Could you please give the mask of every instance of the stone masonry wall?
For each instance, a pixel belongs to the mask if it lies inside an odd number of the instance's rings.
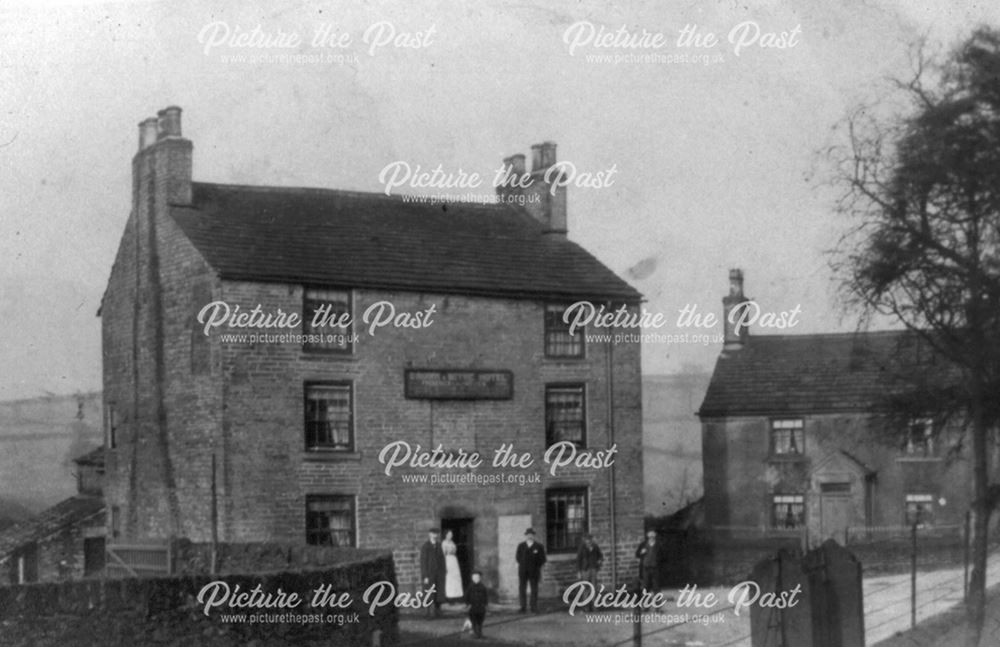
[[[308,571],[216,576],[192,575],[142,579],[97,579],[72,582],[0,587],[0,630],[5,644],[14,647],[59,647],[70,644],[140,645],[196,645],[210,647],[254,645],[342,645],[349,646],[394,645],[398,640],[398,610],[391,604],[377,608],[371,614],[361,597],[370,582],[382,581],[395,582],[391,558],[384,557]],[[295,608],[248,609],[215,607],[206,616],[197,599],[204,586],[218,579],[234,590],[250,591],[259,584],[263,593],[296,592],[304,601]],[[334,591],[350,593],[353,604],[349,609],[312,607],[312,592],[322,585],[331,585]],[[222,617],[230,612],[247,615],[241,619]],[[251,614],[267,614],[268,618],[251,621]],[[297,619],[275,617],[283,613],[298,615]]]

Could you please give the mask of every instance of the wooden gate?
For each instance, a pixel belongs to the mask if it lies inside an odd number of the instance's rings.
[[[107,557],[105,571],[109,577],[139,577],[172,574],[175,568],[173,547],[170,541],[159,543],[133,544],[115,544],[107,545],[106,550]]]
[[[803,556],[785,550],[757,564],[749,578],[759,586],[758,600],[764,600],[766,594],[785,595],[799,587],[796,604],[783,606],[757,604],[750,606],[751,624],[751,642],[754,647],[856,647],[864,644],[864,630],[861,565],[851,553],[831,539]]]

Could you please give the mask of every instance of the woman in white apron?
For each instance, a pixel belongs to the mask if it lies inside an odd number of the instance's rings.
[[[445,598],[448,600],[459,600],[463,598],[464,594],[462,582],[462,576],[459,563],[457,557],[457,548],[453,538],[453,531],[447,530],[442,544],[442,548],[445,558],[446,575],[445,584]]]

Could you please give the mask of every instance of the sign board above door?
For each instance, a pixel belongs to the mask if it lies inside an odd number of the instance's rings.
[[[408,369],[404,371],[405,397],[411,399],[451,399],[464,400],[477,399],[504,400],[513,398],[513,373],[508,370],[445,369]]]

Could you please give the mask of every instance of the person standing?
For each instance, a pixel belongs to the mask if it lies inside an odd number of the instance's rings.
[[[640,582],[643,588],[647,591],[655,592],[660,590],[659,575],[659,565],[661,560],[662,548],[657,539],[657,534],[655,530],[649,530],[646,534],[646,538],[638,547],[636,551],[636,557],[639,561]]]
[[[447,529],[442,545],[445,562],[445,599],[449,602],[453,600],[459,600],[464,597],[463,589],[461,568],[457,558],[457,547],[453,539],[453,532]]]
[[[593,585],[596,591],[598,585],[597,578],[597,574],[602,565],[603,559],[603,555],[600,548],[593,539],[592,534],[588,533],[584,535],[583,540],[578,549],[577,558],[577,564],[578,578],[583,581],[587,581]],[[593,611],[593,603],[592,601],[586,610]]]
[[[541,570],[546,561],[546,555],[544,547],[539,543],[535,541],[535,531],[529,527],[525,532],[525,540],[518,545],[516,552],[516,560],[518,565],[520,613],[526,612],[526,603],[527,599],[526,590],[529,583],[531,587],[530,607],[533,613],[537,613],[538,585],[541,574]]]
[[[482,629],[485,618],[488,601],[488,592],[481,580],[482,576],[480,571],[472,571],[471,578],[471,583],[467,593],[466,600],[469,605],[469,617],[472,627],[473,632],[476,638],[482,638]]]
[[[441,606],[444,596],[446,567],[444,553],[439,538],[439,532],[437,528],[429,530],[428,539],[422,546],[420,553],[420,565],[422,586],[425,592],[429,592],[433,587],[433,616],[438,618],[441,614]]]

